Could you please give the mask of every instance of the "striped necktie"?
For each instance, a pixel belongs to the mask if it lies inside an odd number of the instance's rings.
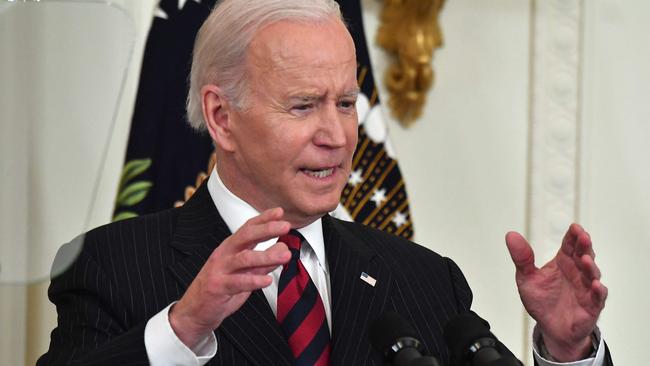
[[[329,365],[330,349],[330,337],[328,325],[322,300],[318,291],[305,268],[300,260],[300,248],[304,239],[301,234],[292,229],[287,235],[281,236],[278,240],[288,245],[292,255],[290,261],[284,265],[280,276],[278,290],[277,318],[282,328],[295,359],[295,365],[300,366],[314,365],[323,366]]]

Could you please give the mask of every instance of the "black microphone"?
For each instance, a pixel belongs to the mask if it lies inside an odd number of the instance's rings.
[[[444,328],[444,336],[451,353],[451,366],[520,366],[523,364],[503,345],[497,348],[498,342],[496,336],[490,332],[490,328],[489,323],[481,318],[473,312],[469,312],[458,315],[447,323]]]
[[[371,344],[375,350],[381,353],[384,357],[384,361],[395,366],[440,366],[440,364],[433,356],[422,356],[422,342],[418,339],[415,331],[407,321],[398,314],[393,312],[385,312],[371,324],[369,335]]]

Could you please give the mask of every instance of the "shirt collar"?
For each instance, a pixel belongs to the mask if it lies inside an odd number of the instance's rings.
[[[224,221],[232,233],[236,232],[245,222],[260,214],[257,210],[249,204],[234,194],[224,185],[217,172],[215,167],[212,171],[207,183],[207,187],[214,203]],[[296,229],[306,240],[314,252],[321,268],[327,271],[327,263],[325,253],[322,226],[322,219],[320,218],[305,227]],[[271,238],[273,239],[258,243],[254,250],[265,250],[277,242],[278,238]]]

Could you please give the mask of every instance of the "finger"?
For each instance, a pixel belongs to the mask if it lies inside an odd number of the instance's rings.
[[[592,295],[592,301],[599,309],[603,308],[608,295],[608,291],[607,287],[602,284],[599,280],[594,280],[591,285]]]
[[[577,239],[580,233],[584,231],[580,225],[573,223],[569,227],[563,238],[561,248],[561,252],[566,255],[570,257],[574,255]]]
[[[577,238],[576,251],[576,256],[581,257],[584,255],[588,255],[595,259],[595,254],[591,240],[590,236],[587,232],[583,230],[582,232],[578,234]]]
[[[248,220],[235,234],[239,241],[243,242],[244,244],[249,243],[255,244],[287,233],[290,228],[290,223],[282,219],[284,213],[282,208],[278,207],[264,211],[264,212],[259,215]]]
[[[580,268],[585,276],[590,282],[594,280],[599,280],[601,277],[601,272],[594,260],[591,256],[587,255],[583,255],[580,259]]]
[[[274,208],[263,212],[263,213],[249,220],[238,230],[221,245],[226,244],[222,251],[234,253],[242,250],[249,249],[261,242],[286,234],[290,228],[290,223],[286,221],[282,220],[283,212],[282,208]]]
[[[593,258],[588,255],[584,255],[576,259],[575,262],[579,271],[578,275],[580,280],[582,284],[585,288],[590,288],[594,280],[599,280],[601,275],[600,269],[598,267],[595,263]]]
[[[232,296],[245,292],[249,292],[268,287],[272,282],[271,276],[267,275],[258,275],[247,273],[242,274],[232,274],[224,277],[218,285],[219,287],[216,292]]]
[[[512,260],[515,265],[517,272],[527,275],[534,273],[537,269],[534,262],[534,253],[531,246],[523,236],[516,232],[510,232],[506,234],[506,244]]]
[[[280,266],[282,266],[289,262],[291,258],[291,253],[285,243],[279,242],[276,243],[265,251],[278,252],[272,255],[277,255],[281,257],[283,256],[286,260],[279,264],[274,264],[267,266],[262,266],[255,268],[247,270],[252,273],[259,274],[268,274],[273,271]]]
[[[264,274],[271,271],[264,272],[263,270],[269,268],[273,269],[288,262],[291,257],[291,253],[283,243],[276,243],[271,247],[263,251],[251,250],[251,249],[238,252],[228,261],[224,264],[226,272],[244,272],[259,269],[261,269],[255,273]]]

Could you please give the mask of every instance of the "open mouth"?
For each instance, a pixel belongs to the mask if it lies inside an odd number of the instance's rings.
[[[327,168],[325,169],[316,170],[306,169],[301,169],[301,171],[310,176],[316,178],[322,179],[332,175],[334,171],[334,168]]]

